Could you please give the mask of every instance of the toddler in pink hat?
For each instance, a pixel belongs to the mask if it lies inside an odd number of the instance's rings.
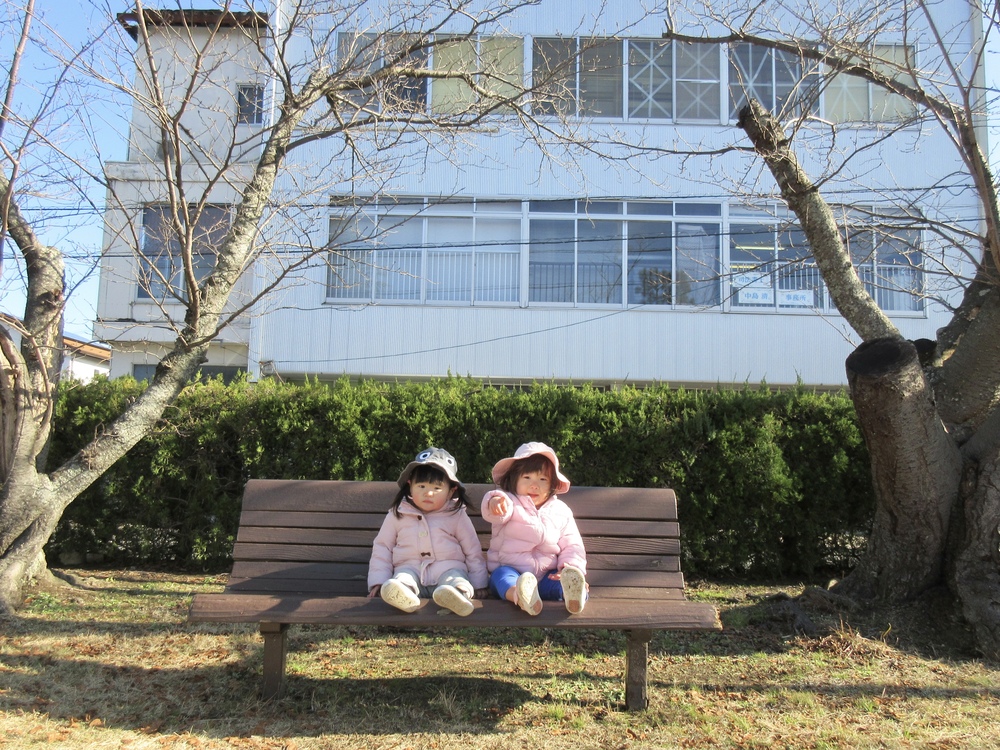
[[[563,601],[568,612],[575,614],[583,610],[587,598],[586,553],[572,511],[557,495],[569,491],[570,481],[560,472],[558,459],[552,448],[541,442],[529,442],[520,446],[512,457],[502,459],[493,466],[492,476],[499,489],[488,491],[482,501],[482,516],[492,524],[492,536],[487,555],[487,567],[490,572],[490,590],[498,597],[512,602],[530,615],[538,615],[542,610],[542,601]]]

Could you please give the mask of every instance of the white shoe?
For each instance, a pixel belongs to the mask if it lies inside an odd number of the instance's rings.
[[[410,589],[395,579],[390,579],[381,585],[380,596],[385,602],[396,608],[408,613],[411,613],[420,607],[420,599]]]
[[[583,611],[586,602],[587,586],[584,574],[579,568],[567,565],[560,571],[560,580],[562,587],[564,601],[567,611],[572,614],[577,614]]]
[[[460,616],[466,616],[470,614],[474,611],[474,607],[473,602],[454,586],[448,585],[439,585],[433,592],[432,598],[435,603],[443,607]]]
[[[516,585],[517,604],[524,611],[533,616],[539,615],[542,610],[542,604],[538,592],[537,580],[533,574],[527,572],[520,575],[517,580]]]

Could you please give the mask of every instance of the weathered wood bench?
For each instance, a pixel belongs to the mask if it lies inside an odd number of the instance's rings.
[[[368,599],[366,578],[371,545],[397,488],[393,482],[250,480],[245,490],[232,572],[223,593],[195,595],[188,619],[193,622],[257,622],[264,640],[263,697],[270,698],[280,694],[284,684],[288,626],[294,624],[369,625],[411,628],[540,628],[621,630],[626,634],[625,696],[628,710],[646,707],[648,644],[655,630],[721,630],[717,610],[712,605],[685,600],[679,558],[680,546],[675,493],[665,489],[573,487],[563,498],[572,507],[587,549],[590,598],[583,613],[570,616],[560,603],[549,602],[539,616],[531,617],[509,603],[495,599],[475,600],[476,611],[464,618],[442,609],[429,600],[416,613],[406,614],[377,599]],[[479,516],[478,504],[491,485],[469,484],[470,515],[486,549],[491,526]]]

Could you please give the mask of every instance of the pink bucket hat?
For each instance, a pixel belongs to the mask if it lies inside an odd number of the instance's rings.
[[[499,484],[514,462],[536,454],[544,455],[550,460],[554,467],[557,480],[557,484],[552,490],[555,495],[567,492],[571,485],[569,480],[559,471],[559,461],[553,449],[544,443],[538,442],[530,442],[521,445],[512,457],[502,459],[495,464],[492,470],[492,476],[494,483]]]

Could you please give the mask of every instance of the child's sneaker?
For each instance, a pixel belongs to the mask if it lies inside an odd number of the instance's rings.
[[[456,614],[462,616],[470,615],[474,610],[473,602],[454,586],[448,585],[440,585],[435,588],[432,597],[434,602]]]
[[[567,611],[572,614],[577,614],[583,611],[587,596],[587,586],[584,574],[580,569],[573,566],[567,565],[562,570],[560,574],[560,580],[562,587],[564,601]]]
[[[419,597],[411,590],[395,579],[390,579],[381,585],[380,596],[385,602],[396,608],[408,613],[414,612],[420,605]]]
[[[538,593],[538,589],[537,580],[533,574],[527,572],[520,575],[517,580],[516,585],[517,603],[519,607],[530,615],[535,616],[539,614],[542,610],[542,603]]]

